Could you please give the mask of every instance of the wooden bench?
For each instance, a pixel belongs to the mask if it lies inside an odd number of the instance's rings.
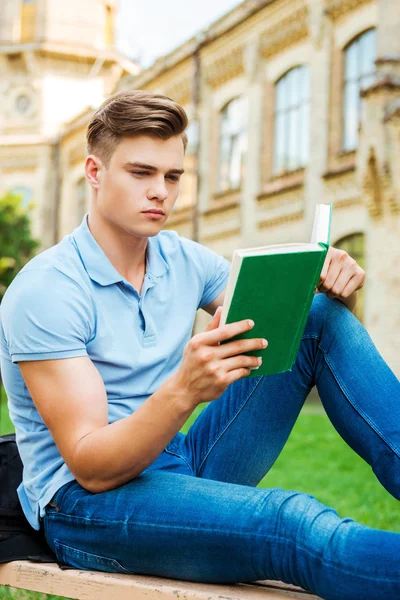
[[[209,600],[213,599],[224,600],[288,600],[292,598],[304,600],[322,600],[309,593],[294,586],[273,581],[262,581],[249,584],[224,585],[204,584],[154,577],[108,573],[96,571],[84,571],[76,569],[61,570],[56,563],[36,563],[29,561],[14,561],[0,565],[0,584],[33,591],[62,596],[79,600]]]

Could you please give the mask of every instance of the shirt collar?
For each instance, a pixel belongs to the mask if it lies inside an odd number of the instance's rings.
[[[74,230],[71,234],[77,244],[78,250],[85,268],[91,279],[103,286],[107,286],[118,282],[125,281],[124,277],[117,271],[93,236],[89,229],[87,221],[87,214],[84,215],[81,225]],[[161,254],[159,249],[158,236],[148,238],[146,257],[146,273],[150,274],[156,278],[161,276],[168,270],[168,265]]]

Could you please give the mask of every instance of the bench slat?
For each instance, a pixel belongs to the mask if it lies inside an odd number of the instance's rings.
[[[249,584],[225,585],[205,584],[145,576],[108,573],[95,571],[69,570],[61,570],[56,563],[35,563],[31,561],[15,561],[0,565],[0,584],[33,591],[62,596],[79,600],[208,600],[212,599],[235,600],[289,600],[289,598],[297,598],[303,600],[318,600],[318,598],[298,588],[278,582],[257,582]]]

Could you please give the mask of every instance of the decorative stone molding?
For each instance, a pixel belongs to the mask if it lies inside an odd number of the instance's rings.
[[[260,52],[263,57],[267,58],[281,51],[287,47],[297,42],[308,35],[309,31],[309,7],[304,5],[263,31],[260,41]]]
[[[223,210],[210,210],[200,215],[200,225],[201,239],[206,240],[217,239],[230,236],[235,234],[241,229],[240,212],[240,205],[235,203]]]
[[[336,207],[343,207],[364,204],[364,199],[362,191],[358,183],[355,168],[343,170],[341,172],[329,173],[327,177],[324,175],[324,183],[323,194],[324,202],[329,203],[333,203],[336,211]]]
[[[189,76],[184,77],[186,78],[178,79],[173,81],[167,86],[165,88],[164,94],[182,105],[189,103],[191,99],[192,95],[192,78]]]
[[[263,229],[269,227],[274,227],[280,225],[286,224],[290,222],[302,220],[304,217],[304,212],[303,208],[293,212],[289,214],[279,216],[262,218],[258,222],[258,229]]]
[[[400,116],[400,98],[398,98],[387,106],[385,110],[384,121],[385,122],[392,120],[398,119]]]
[[[387,202],[389,209],[392,214],[400,214],[400,204],[399,200],[394,184],[391,170],[388,164],[385,163],[382,170],[381,181],[383,195]]]
[[[213,88],[220,86],[227,81],[244,73],[244,50],[243,46],[237,46],[215,60],[203,66],[205,79],[206,83]]]
[[[236,236],[240,235],[241,231],[240,227],[233,227],[233,228],[218,232],[204,233],[201,238],[202,243],[206,243],[207,244],[216,240],[219,241],[224,240],[228,240]]]
[[[372,2],[374,0],[325,0],[325,13],[335,20],[339,18],[345,14],[355,9],[368,2]]]
[[[304,218],[304,189],[302,185],[294,185],[287,188],[281,192],[263,193],[257,197],[258,210],[258,220],[257,225],[258,229],[266,227],[271,227],[275,225],[287,223]]]
[[[372,217],[376,217],[382,215],[382,202],[381,187],[379,182],[379,178],[376,158],[374,150],[371,147],[368,161],[368,165],[363,181],[363,191],[366,198],[366,202],[369,213]]]
[[[361,89],[360,93],[360,97],[365,98],[374,92],[378,92],[382,90],[393,91],[400,90],[400,77],[390,76],[392,75],[386,75],[380,76],[378,75],[372,83],[368,87]]]
[[[384,202],[384,193],[391,189],[391,177],[388,167],[385,168],[383,173],[380,172],[376,156],[375,151],[371,146],[366,169],[363,180],[363,190],[366,200],[367,206],[370,216],[376,218],[382,215]]]

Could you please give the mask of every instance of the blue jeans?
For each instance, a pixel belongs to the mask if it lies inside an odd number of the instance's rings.
[[[195,581],[228,583],[275,579],[301,586],[328,600],[400,599],[400,534],[368,528],[348,518],[340,519],[336,511],[323,505],[310,495],[279,489],[263,489],[255,487],[274,464],[286,441],[311,388],[316,385],[327,414],[342,437],[369,464],[384,487],[396,498],[400,498],[400,383],[381,357],[364,328],[344,305],[321,294],[314,298],[298,357],[292,371],[272,376],[241,379],[230,386],[219,399],[210,403],[185,435],[178,433],[159,456],[140,476],[120,487],[103,493],[91,494],[74,480],[60,488],[46,509],[43,525],[48,542],[60,561],[79,568],[114,572],[148,574]]]

